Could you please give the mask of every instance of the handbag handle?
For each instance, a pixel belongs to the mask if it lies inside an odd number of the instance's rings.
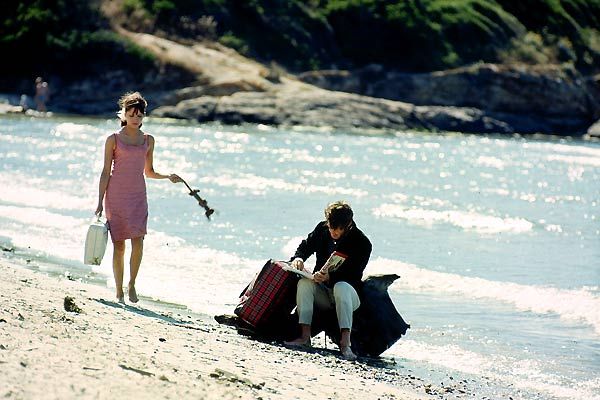
[[[108,220],[107,222],[106,218],[102,218],[101,214],[98,215],[95,215],[96,218],[92,220],[92,223],[99,223],[104,224],[107,228],[107,230],[111,229],[109,227]]]

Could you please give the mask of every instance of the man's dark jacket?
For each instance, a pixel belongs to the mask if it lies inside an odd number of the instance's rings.
[[[332,239],[327,226],[326,221],[321,221],[315,228],[301,243],[298,247],[293,258],[300,258],[305,261],[314,253],[316,253],[316,263],[313,273],[318,271],[325,263],[333,251],[338,251],[348,256],[346,260],[336,271],[330,272],[330,278],[326,285],[332,288],[338,281],[344,281],[351,284],[359,293],[362,285],[362,276],[368,262],[372,248],[372,244],[362,231],[358,229],[354,223],[350,227],[339,240],[335,241]]]

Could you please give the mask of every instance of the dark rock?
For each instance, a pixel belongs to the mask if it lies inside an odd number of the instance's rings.
[[[81,308],[77,306],[75,302],[73,297],[67,296],[64,299],[64,307],[65,311],[70,312],[81,313],[83,312]]]
[[[410,327],[403,319],[397,311],[388,294],[388,287],[400,276],[393,274],[391,275],[384,275],[370,276],[365,280],[363,288],[363,302],[356,315],[352,333],[353,346],[358,354],[367,354],[373,356],[378,356],[390,347],[405,334]]]
[[[420,106],[415,108],[415,111],[419,116],[421,120],[426,121],[431,129],[436,130],[462,132],[499,133],[510,133],[514,131],[514,127],[499,118],[495,118],[478,109],[472,108],[446,107],[432,106]]]
[[[218,98],[207,96],[197,98],[184,100],[173,106],[163,106],[156,109],[151,113],[152,116],[182,119],[193,120],[201,122],[213,120],[218,100]]]
[[[393,274],[387,275],[368,276],[364,281],[361,297],[361,307],[355,312],[351,336],[352,349],[357,355],[377,357],[400,339],[410,327],[399,314],[389,296],[388,287],[400,276]],[[313,336],[323,331],[335,343],[339,343],[340,335],[335,310],[327,313],[315,313],[313,318],[312,331]]]
[[[599,120],[596,122],[588,128],[587,133],[590,137],[593,137],[600,138],[600,120]]]
[[[377,357],[402,337],[410,327],[399,314],[389,296],[388,287],[400,276],[392,274],[371,276],[365,278],[361,298],[361,307],[355,312],[351,338],[353,351],[359,355]],[[258,339],[282,341],[297,337],[299,333],[297,322],[297,315],[295,313],[273,324],[271,329],[258,331],[234,315],[224,315],[214,316],[217,322],[237,328],[238,333],[254,337]],[[313,337],[324,331],[327,336],[335,343],[339,343],[339,328],[335,311],[315,312],[311,329]]]
[[[232,81],[214,83],[207,83],[203,85],[183,88],[175,90],[161,99],[161,106],[176,105],[182,101],[199,98],[203,96],[212,96],[216,97],[229,96],[239,92],[261,92],[265,90],[264,87],[249,81],[242,80]]]
[[[314,71],[298,76],[304,81],[329,90],[337,90],[410,103],[420,106],[442,106],[481,110],[481,117],[489,120],[470,124],[458,124],[463,132],[478,132],[478,126],[492,126],[489,118],[500,122],[500,132],[545,133],[582,134],[592,121],[600,117],[600,77],[582,77],[574,68],[559,66],[543,66],[539,67],[509,66],[490,64],[477,64],[470,66],[446,71],[413,74],[384,69],[380,66],[370,66],[354,71]],[[436,119],[426,121],[437,129],[446,130],[448,121]]]
[[[427,73],[407,73],[373,64],[352,71],[340,70],[311,71],[294,77],[275,66],[264,66],[216,43],[180,43],[153,35],[138,33],[119,28],[117,32],[153,54],[160,61],[157,67],[143,74],[111,68],[97,75],[75,82],[65,78],[52,81],[53,94],[49,105],[52,112],[115,116],[117,99],[127,90],[140,90],[150,102],[150,115],[204,122],[215,121],[227,124],[254,123],[287,126],[299,125],[331,128],[341,130],[360,129],[456,131],[470,133],[538,133],[572,135],[583,135],[600,116],[600,75],[585,77],[568,64],[530,66],[524,65],[476,64],[450,70]]]

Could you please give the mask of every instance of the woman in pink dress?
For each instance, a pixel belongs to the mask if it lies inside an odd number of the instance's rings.
[[[176,174],[164,175],[154,171],[153,165],[154,137],[144,133],[141,128],[147,105],[146,101],[139,92],[124,94],[119,101],[120,111],[117,113],[121,121],[121,129],[106,139],[104,154],[104,164],[99,183],[99,197],[96,214],[101,216],[103,209],[103,200],[106,207],[106,215],[114,248],[113,257],[113,270],[116,287],[116,297],[120,303],[124,303],[123,283],[125,244],[126,239],[131,239],[130,278],[128,286],[128,297],[131,302],[136,303],[138,299],[135,287],[135,282],[141,263],[143,252],[143,240],[147,230],[148,208],[144,173],[147,178],[168,179],[174,183],[181,182],[181,178]]]

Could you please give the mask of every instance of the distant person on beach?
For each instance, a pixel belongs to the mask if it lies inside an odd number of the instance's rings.
[[[335,308],[341,337],[339,345],[342,356],[349,360],[355,360],[356,356],[351,349],[351,332],[354,312],[360,305],[359,294],[361,290],[363,272],[368,262],[372,248],[371,242],[356,225],[353,219],[353,210],[346,202],[338,201],[330,204],[325,208],[325,220],[318,223],[312,232],[301,242],[292,258],[292,266],[300,270],[304,270],[304,263],[312,254],[316,254],[316,263],[313,273],[313,279],[303,278],[298,282],[296,300],[301,334],[299,338],[285,343],[292,346],[310,346],[313,309],[331,310]],[[335,271],[323,271],[322,268],[330,256],[335,251],[342,253],[347,257]]]
[[[21,94],[19,104],[21,107],[22,112],[26,112],[29,108],[29,104],[28,97],[26,94]]]
[[[131,239],[130,276],[128,287],[128,299],[135,304],[138,300],[135,285],[143,254],[143,239],[147,232],[148,207],[144,175],[149,178],[158,179],[169,179],[172,183],[182,182],[181,178],[176,174],[164,175],[155,171],[153,166],[154,138],[141,130],[142,122],[146,112],[147,102],[139,92],[125,93],[118,102],[120,110],[117,114],[121,122],[121,130],[107,137],[104,150],[104,166],[100,177],[98,205],[95,214],[100,216],[103,211],[103,200],[106,207],[106,215],[114,248],[113,259],[113,270],[116,287],[116,297],[120,303],[124,303],[123,278],[124,268],[125,240]]]
[[[48,82],[44,81],[42,77],[37,77],[35,81],[35,93],[34,100],[36,104],[37,111],[46,112],[47,108],[46,104],[49,99],[50,92]]]

